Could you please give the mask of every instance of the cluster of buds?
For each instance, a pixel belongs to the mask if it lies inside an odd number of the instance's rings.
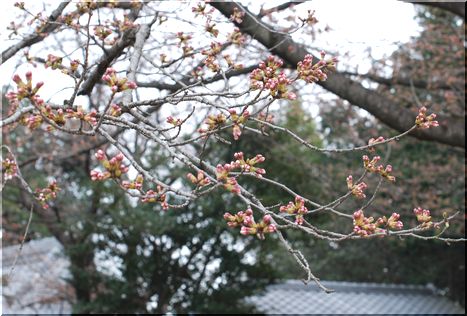
[[[193,76],[193,78],[197,79],[202,78],[205,74],[202,67],[199,66],[195,68],[191,71],[191,75]]]
[[[364,190],[367,189],[367,185],[365,182],[361,182],[357,184],[353,184],[353,179],[352,175],[349,175],[346,179],[348,189],[350,190],[355,197],[359,199],[363,199],[367,197],[366,196],[364,193]]]
[[[303,22],[301,23],[306,24],[310,26],[311,26],[317,23],[319,21],[315,18],[314,13],[315,15],[315,11],[308,10],[308,14],[306,18],[298,18]]]
[[[187,56],[193,53],[193,49],[194,50],[192,46],[183,46],[182,48],[183,52],[183,56]],[[193,56],[192,57],[193,59]]]
[[[204,123],[208,125],[207,130],[205,129],[198,129],[198,132],[202,134],[211,131],[215,130],[221,127],[226,121],[226,117],[224,114],[220,113],[217,115],[209,115],[206,119]]]
[[[367,236],[376,234],[385,236],[386,232],[382,229],[378,227],[374,222],[374,218],[372,217],[366,218],[362,210],[357,210],[359,211],[354,212],[353,217],[354,232],[360,236],[363,237],[367,237]]]
[[[175,35],[180,42],[179,41],[178,46],[187,45],[189,40],[193,39],[191,35],[188,35],[182,32],[177,32],[177,34]]]
[[[25,2],[21,1],[22,2],[16,2],[15,1],[14,6],[22,10],[26,9],[25,8]]]
[[[48,54],[46,63],[45,63],[44,67],[46,68],[50,67],[54,70],[58,69],[62,67],[62,57],[59,57],[52,54]]]
[[[15,108],[19,105],[19,101],[25,99],[29,99],[35,104],[39,105],[44,102],[37,94],[38,90],[43,86],[44,82],[41,81],[37,83],[33,89],[32,84],[32,72],[28,71],[25,76],[26,78],[26,82],[23,82],[20,76],[16,73],[13,77],[13,81],[17,84],[17,91],[15,92],[10,91],[6,94],[6,98],[8,99],[11,106]]]
[[[234,28],[234,30],[231,34],[230,32],[227,37],[228,41],[239,46],[244,44],[246,40],[245,36],[242,34],[239,28]]]
[[[419,110],[419,112],[416,118],[415,123],[419,128],[427,129],[431,127],[435,127],[439,126],[439,122],[435,120],[436,116],[438,116],[434,113],[430,114],[431,115],[426,116],[427,108],[423,106]]]
[[[112,30],[106,26],[98,25],[99,26],[94,27],[94,35],[96,36],[103,41],[111,34],[112,34]]]
[[[265,161],[265,157],[260,154],[256,155],[255,157],[251,158],[245,160],[243,152],[238,152],[233,155],[236,160],[233,164],[241,169],[242,172],[249,172],[253,173],[258,177],[262,177],[262,175],[266,173],[265,169],[255,167],[256,163],[260,163]]]
[[[40,127],[43,122],[43,119],[41,115],[39,114],[32,114],[28,116],[22,116],[19,121],[20,123],[21,124],[28,127],[29,129],[33,130],[39,127]]]
[[[214,23],[209,23],[211,22],[209,18],[205,26],[205,31],[211,34],[215,37],[217,37],[219,33],[219,31],[216,27],[215,29],[216,24]]]
[[[143,186],[144,179],[143,175],[140,174],[139,173],[134,181],[122,181],[122,187],[126,189],[141,190]]]
[[[90,173],[92,181],[101,181],[105,180],[109,178],[113,178],[115,179],[120,178],[122,174],[128,172],[129,167],[122,164],[124,157],[122,153],[119,153],[113,157],[109,160],[106,155],[102,150],[98,150],[95,156],[101,163],[104,166],[105,170],[104,172],[99,172],[101,171],[94,170]]]
[[[35,196],[44,209],[48,209],[49,206],[48,206],[47,202],[52,199],[56,199],[57,193],[61,190],[58,186],[56,180],[52,180],[46,188],[42,189],[36,189]]]
[[[137,87],[136,83],[130,81],[129,82],[127,78],[117,78],[116,73],[116,71],[112,68],[107,68],[106,72],[105,73],[102,78],[102,79],[107,85],[111,87],[112,92],[114,93],[127,90],[130,89],[136,89]]]
[[[201,53],[202,55],[215,57],[216,56],[222,51],[222,44],[218,42],[211,42],[209,50],[202,50]]]
[[[168,116],[166,120],[166,122],[174,126],[175,127],[180,126],[182,124],[182,120],[178,118],[176,120],[174,117],[170,116]]]
[[[52,110],[51,105],[47,105],[41,109],[42,115],[46,117],[57,125],[60,126],[64,126],[66,122],[66,117],[64,111],[61,109],[55,110],[57,111]],[[50,131],[54,130],[53,126],[48,125],[47,130]]]
[[[254,157],[245,160],[242,152],[234,153],[234,157],[236,160],[224,165],[218,164],[216,168],[216,176],[218,180],[223,182],[224,186],[227,190],[236,194],[240,194],[240,188],[237,182],[235,177],[230,177],[230,172],[232,172],[236,169],[239,169],[243,172],[249,172],[254,173],[258,177],[260,177],[267,172],[261,168],[257,168],[255,165],[258,163],[264,162],[265,158],[260,153]]]
[[[403,223],[399,220],[401,216],[397,213],[393,213],[388,220],[385,216],[379,219],[375,222],[373,217],[365,217],[363,210],[359,210],[353,213],[353,218],[354,232],[362,237],[367,237],[371,235],[378,235],[382,236],[386,235],[387,230],[392,229],[398,230],[402,229]]]
[[[430,210],[426,209],[421,209],[423,208],[419,207],[414,209],[413,211],[419,223],[421,223],[421,226],[424,227],[431,227],[433,224],[432,219],[430,214]]]
[[[242,23],[245,12],[241,11],[236,7],[235,6],[234,11],[231,15],[229,19],[234,22],[238,24]]]
[[[83,108],[79,105],[76,111],[72,109],[68,109],[66,110],[67,114],[66,113],[66,118],[70,118],[77,119],[87,122],[92,125],[98,124],[97,123],[97,117],[96,119],[97,112],[94,108],[89,112],[85,112]]]
[[[117,117],[121,115],[121,110],[122,110],[120,106],[117,104],[112,104],[109,110],[109,114],[112,116]]]
[[[266,62],[262,62],[259,64],[259,68],[255,69],[250,75],[250,89],[255,90],[261,89],[265,89],[269,90],[271,95],[275,98],[281,99],[282,98],[292,100],[296,99],[295,93],[288,91],[288,86],[291,84],[292,80],[288,79],[283,72],[278,73],[279,68],[283,65],[283,61],[273,56],[269,56]]]
[[[81,1],[75,4],[79,13],[82,14],[86,13],[96,8],[97,7],[97,3],[94,1]]]
[[[221,69],[219,64],[216,60],[216,58],[212,56],[208,56],[203,62],[207,68],[209,68],[212,72],[217,73]]]
[[[223,57],[229,67],[229,68],[233,69],[238,70],[243,68],[243,64],[236,64],[233,60],[229,54],[224,54]]]
[[[203,50],[202,49],[201,54],[207,56],[205,60],[203,62],[210,70],[214,72],[218,72],[220,70],[220,66],[216,60],[216,56],[220,53],[222,49],[222,45],[218,42],[212,42],[210,45],[211,48],[208,50]]]
[[[304,60],[299,62],[297,65],[298,77],[308,83],[312,83],[320,81],[325,81],[327,78],[327,73],[336,69],[337,58],[335,57],[324,61],[325,53],[321,51],[321,60],[313,65],[312,62],[313,56],[309,54],[305,56]]]
[[[395,182],[396,178],[395,177],[391,175],[392,170],[392,166],[388,165],[385,167],[381,164],[377,166],[377,162],[382,158],[378,156],[373,157],[371,161],[367,155],[365,155],[362,157],[364,165],[364,168],[370,172],[377,173],[381,175],[382,177],[387,179],[388,181]]]
[[[79,60],[75,60],[77,59],[70,61],[70,65],[69,68],[63,67],[62,68],[62,73],[69,75],[71,75],[75,73],[78,69],[78,67],[80,64]]]
[[[392,214],[388,220],[384,215],[383,217],[378,219],[377,222],[377,226],[383,226],[389,229],[401,230],[403,228],[403,224],[402,221],[398,220],[400,219],[400,214],[396,213],[392,213]]]
[[[223,164],[225,165],[218,164],[216,167],[216,176],[217,180],[222,181],[225,189],[235,194],[239,194],[240,192],[240,186],[239,186],[237,181],[236,181],[235,177],[231,177],[229,176],[230,172],[237,166],[233,163],[229,164]]]
[[[80,27],[75,21],[75,19],[79,19],[80,14],[79,13],[78,11],[74,11],[74,12],[67,13],[59,16],[58,21],[77,30],[79,30],[79,26]]]
[[[275,225],[271,223],[272,219],[270,215],[265,215],[259,224],[255,222],[252,209],[248,208],[246,211],[242,211],[238,212],[234,215],[227,213],[224,214],[224,219],[226,220],[229,227],[236,227],[241,226],[240,233],[243,235],[256,235],[258,238],[263,240],[265,238],[265,234],[275,232],[277,229]]]
[[[198,171],[197,176],[193,175],[192,173],[188,173],[187,176],[187,177],[191,182],[197,186],[202,187],[210,184],[211,181],[206,176],[203,171]]]
[[[228,226],[233,228],[236,227],[241,226],[247,217],[253,216],[253,211],[249,208],[245,211],[240,211],[233,215],[231,213],[227,212],[223,216],[226,221]]]
[[[291,201],[286,205],[280,207],[280,212],[284,212],[293,215],[295,215],[295,223],[299,225],[302,225],[304,220],[303,216],[308,213],[308,209],[306,208],[304,199],[300,196],[296,196],[294,202]]]
[[[139,25],[134,23],[134,22],[129,19],[127,15],[124,15],[124,17],[123,21],[122,21],[118,19],[114,19],[112,23],[112,27],[113,25],[118,31],[123,32],[130,29],[134,28],[138,26]]]
[[[183,46],[187,45],[189,40],[193,38],[191,37],[193,36],[184,34],[184,32],[177,32],[176,37],[180,42],[179,41],[178,46],[185,45]]]
[[[191,35],[186,35],[182,32],[178,32],[176,35],[177,38],[180,42],[178,44],[179,47],[182,46],[184,56],[191,54],[193,51],[193,47],[189,45],[189,40],[193,38],[192,37]],[[162,62],[168,62],[163,60],[162,60]]]
[[[233,126],[232,135],[233,133],[234,140],[238,140],[242,133],[240,125],[245,123],[248,120],[249,116],[249,111],[245,110],[239,115],[234,109],[230,109],[229,111],[230,115],[230,119],[231,119],[234,125]]]
[[[212,8],[208,11],[206,11],[206,4],[204,3],[199,3],[198,2],[197,7],[192,7],[192,12],[195,13],[195,17],[197,17],[199,15],[203,16],[207,16],[211,14],[214,10],[214,8]]]
[[[2,160],[2,169],[4,176],[4,180],[9,180],[17,176],[18,172],[18,168],[16,163],[13,159],[6,158]]]
[[[169,206],[167,202],[165,191],[159,184],[157,187],[157,192],[153,190],[148,190],[141,198],[142,202],[146,203],[150,203],[159,202],[164,210],[168,210]]]
[[[376,138],[370,138],[368,142],[368,151],[372,153],[376,152],[375,151],[375,148],[372,146],[374,145],[381,142],[385,141],[385,138],[383,136],[379,136],[379,137],[375,139]]]

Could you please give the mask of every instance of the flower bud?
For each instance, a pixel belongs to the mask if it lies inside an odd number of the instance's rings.
[[[124,158],[124,156],[121,152],[119,153],[115,156],[116,160],[121,162]]]
[[[101,161],[105,159],[105,153],[101,150],[100,149],[96,152],[95,157],[100,161]]]

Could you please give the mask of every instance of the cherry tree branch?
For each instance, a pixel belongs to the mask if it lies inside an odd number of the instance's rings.
[[[413,123],[413,112],[402,105],[398,104],[375,91],[365,88],[358,82],[338,72],[333,72],[326,81],[317,82],[322,87],[355,105],[366,110],[388,126],[398,131],[403,132],[409,129]],[[304,59],[305,55],[310,54],[303,45],[295,42],[289,35],[274,31],[272,27],[256,18],[248,9],[237,3],[231,2],[214,2],[210,4],[228,18],[234,13],[235,8],[246,13],[241,24],[234,22],[242,31],[252,36],[272,52],[290,64],[295,65]],[[457,147],[465,148],[465,120],[454,117],[450,117],[439,115],[440,128],[427,130],[413,130],[409,135],[425,140],[435,141]]]
[[[4,63],[22,49],[26,47],[29,47],[45,39],[46,36],[60,27],[62,25],[59,23],[54,23],[62,13],[63,11],[70,2],[69,0],[67,1],[62,1],[59,5],[52,13],[48,18],[48,22],[43,26],[39,32],[35,32],[27,36],[16,44],[3,51],[1,56],[0,65]]]

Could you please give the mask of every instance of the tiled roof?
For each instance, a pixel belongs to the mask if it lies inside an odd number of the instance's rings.
[[[300,281],[289,280],[284,283],[268,286],[264,295],[254,296],[247,300],[252,303],[261,311],[267,314],[461,314],[465,315],[465,311],[460,305],[434,293],[429,287],[422,286],[366,283],[324,281],[323,284],[329,288],[334,289],[334,293],[327,294],[321,291],[313,284],[305,285]]]

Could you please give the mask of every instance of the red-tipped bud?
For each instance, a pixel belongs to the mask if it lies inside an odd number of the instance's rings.
[[[96,158],[100,161],[104,160],[106,157],[105,153],[101,150],[98,150],[95,155]]]

